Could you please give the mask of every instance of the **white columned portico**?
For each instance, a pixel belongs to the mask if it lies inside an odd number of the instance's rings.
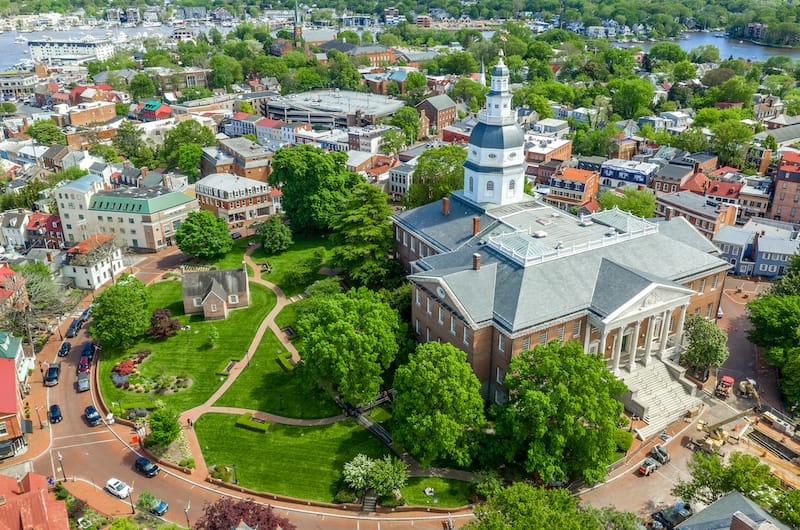
[[[658,353],[659,359],[663,359],[666,349],[669,329],[671,310],[667,309],[662,315],[662,323],[660,340],[659,349]]]
[[[619,327],[616,334],[614,343],[612,359],[612,372],[617,373],[619,369],[623,338],[624,327]]]
[[[603,359],[605,358],[606,344],[608,333],[606,329],[605,328],[601,328],[601,336],[599,354]]]
[[[646,335],[646,339],[644,359],[644,365],[646,366],[649,364],[651,355],[653,337],[656,319],[654,314],[649,317],[647,330]]]
[[[675,345],[678,346],[682,343],[686,313],[687,313],[688,305],[682,305],[680,311],[677,328],[675,334]]]
[[[585,333],[584,342],[583,350],[584,348],[584,353],[588,353],[589,351],[590,342],[592,331],[592,325],[588,322],[587,318]]]
[[[638,340],[640,331],[641,321],[637,320],[634,325],[633,341],[629,348],[630,354],[628,365],[628,371],[632,372],[635,364],[637,349],[638,351]]]

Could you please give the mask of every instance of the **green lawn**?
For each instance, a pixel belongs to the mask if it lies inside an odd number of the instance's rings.
[[[303,260],[314,257],[316,249],[324,248],[327,252],[322,265],[327,265],[330,257],[330,253],[334,246],[330,239],[317,236],[304,238],[298,237],[294,240],[294,244],[285,252],[275,255],[267,255],[261,247],[256,248],[251,255],[252,259],[257,263],[268,261],[272,267],[272,272],[261,274],[263,278],[279,286],[289,298],[303,292],[309,285],[297,286],[286,284],[286,273]],[[313,280],[322,278],[324,276],[318,275]]]
[[[287,327],[295,327],[298,315],[297,316],[296,306],[293,304],[285,306],[275,317],[275,322],[281,330]]]
[[[417,477],[408,479],[408,484],[401,490],[407,505],[422,506],[457,507],[469,505],[469,497],[472,491],[472,483],[463,481],[439,478],[421,478]],[[434,496],[427,496],[424,491],[427,487],[434,488]],[[437,502],[433,503],[436,498]]]
[[[249,366],[239,375],[234,383],[214,405],[240,407],[263,411],[287,417],[307,419],[330,417],[342,413],[340,409],[331,398],[317,386],[300,376],[297,372],[287,373],[276,361],[277,354],[286,352],[271,330],[267,330]]]
[[[388,449],[370,433],[351,420],[321,427],[301,427],[273,424],[268,432],[263,434],[234,426],[237,416],[221,414],[205,414],[196,421],[195,426],[201,447],[205,447],[204,455],[207,465],[237,465],[237,474],[240,484],[247,488],[306,499],[331,502],[336,494],[343,465],[361,452],[375,459],[388,453]]]
[[[224,255],[215,259],[208,261],[209,265],[213,266],[220,270],[227,269],[241,268],[244,255],[248,247],[248,242],[255,239],[255,236],[249,236],[234,241],[233,247],[231,251]],[[254,274],[252,267],[248,266],[248,276],[252,277]]]
[[[176,335],[165,340],[155,340],[146,336],[129,348],[103,351],[99,368],[99,375],[101,391],[107,403],[142,400],[154,396],[182,411],[205,402],[221,384],[220,377],[215,374],[228,358],[243,358],[261,322],[276,303],[275,295],[266,287],[250,283],[250,308],[231,311],[225,321],[205,322],[201,316],[185,316],[183,312],[180,281],[164,281],[148,287],[153,296],[151,310],[165,307],[171,310],[174,317],[178,318],[182,325],[191,325],[191,331],[178,331]],[[136,393],[117,388],[113,385],[110,374],[113,367],[131,353],[144,348],[152,350],[153,354],[140,365],[142,376],[154,378],[162,373],[178,375],[185,371],[193,382],[192,386],[175,394],[167,395]],[[211,348],[207,338],[207,329],[213,325],[219,331],[219,342],[217,348]]]

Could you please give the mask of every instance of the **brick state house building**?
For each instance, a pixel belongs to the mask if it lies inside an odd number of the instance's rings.
[[[464,188],[445,199],[392,216],[398,257],[409,272],[412,289],[412,324],[420,341],[448,342],[463,350],[481,384],[482,395],[490,402],[503,403],[506,398],[503,382],[512,358],[520,352],[554,340],[579,342],[587,353],[602,355],[612,370],[630,389],[621,399],[628,411],[640,416],[649,424],[637,432],[643,440],[656,434],[700,402],[693,384],[684,379],[684,369],[678,365],[686,316],[694,312],[713,319],[719,306],[723,281],[729,264],[718,256],[718,249],[683,218],[653,222],[616,209],[578,217],[524,194],[524,136],[511,106],[508,70],[501,59],[492,72],[491,89],[470,140],[464,168]]]

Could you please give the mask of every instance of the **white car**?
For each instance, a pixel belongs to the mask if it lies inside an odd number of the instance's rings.
[[[108,492],[117,497],[121,499],[125,499],[129,496],[131,492],[131,488],[125,483],[116,478],[112,478],[107,481],[105,488]]]

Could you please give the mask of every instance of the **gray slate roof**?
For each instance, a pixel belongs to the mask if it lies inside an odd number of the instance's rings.
[[[693,516],[678,525],[677,530],[729,530],[734,512],[740,512],[756,523],[770,522],[781,530],[789,530],[789,527],[780,522],[769,514],[755,502],[745,497],[737,491],[732,491]]]
[[[437,110],[441,111],[447,109],[457,106],[451,98],[445,94],[441,94],[434,96],[428,98],[416,106],[418,108],[426,101]]]
[[[788,240],[783,238],[764,236],[759,238],[757,243],[758,253],[768,253],[786,255],[792,255],[796,253],[800,244],[800,239]]]
[[[224,270],[220,270],[193,272],[187,272],[183,274],[182,283],[182,294],[183,298],[192,298],[199,297],[205,299],[212,292],[219,295],[223,300],[227,300],[227,295],[245,292],[247,288],[247,274],[241,269],[228,269]]]
[[[754,231],[738,227],[723,225],[713,237],[713,242],[717,244],[724,243],[724,244],[735,245],[740,247],[744,247],[753,242],[755,235]]]
[[[693,168],[690,166],[681,165],[669,163],[656,172],[656,176],[661,179],[676,183],[680,181],[680,180],[689,176],[693,173]]]
[[[762,142],[765,140],[768,135],[772,135],[775,140],[779,144],[800,138],[800,124],[798,124],[760,132],[754,136],[755,140]]]

